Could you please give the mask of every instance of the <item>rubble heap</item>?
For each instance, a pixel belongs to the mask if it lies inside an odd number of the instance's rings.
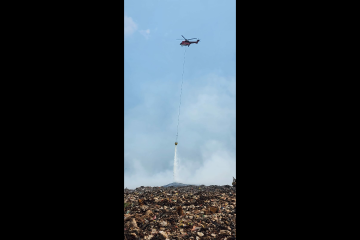
[[[134,239],[155,240],[160,239],[164,240],[181,239],[228,239],[236,239],[236,188],[228,185],[222,186],[202,186],[164,187],[141,187],[134,190],[124,189],[124,239],[129,240]]]

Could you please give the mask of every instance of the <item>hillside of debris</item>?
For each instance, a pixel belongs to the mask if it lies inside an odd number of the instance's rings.
[[[134,190],[124,189],[124,239],[142,239],[146,240],[150,239],[154,240],[159,239],[224,239],[236,239],[236,187],[227,185],[223,186],[199,186],[189,185],[191,186],[173,187],[141,187]]]

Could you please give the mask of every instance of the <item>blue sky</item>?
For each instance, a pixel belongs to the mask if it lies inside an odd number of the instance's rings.
[[[173,168],[177,121],[183,68],[184,54],[185,58],[178,143],[178,153],[180,164],[179,181],[183,183],[214,185],[232,184],[232,176],[236,176],[235,163],[235,106],[236,44],[235,32],[236,22],[235,1],[231,0],[220,1],[154,0],[126,0],[124,15],[124,65],[125,73],[124,96],[125,133],[124,140],[125,147],[124,176],[125,187],[134,188],[141,186],[160,186],[173,182]],[[187,47],[180,47],[181,34],[188,38],[199,38],[200,42]]]

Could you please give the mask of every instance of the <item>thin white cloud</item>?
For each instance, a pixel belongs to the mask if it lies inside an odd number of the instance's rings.
[[[133,20],[131,17],[126,17],[128,16],[124,15],[124,32],[125,36],[129,36],[133,34],[137,29],[137,25]]]
[[[173,32],[172,31],[171,29],[170,31],[166,32],[165,32],[164,36],[166,37]]]
[[[139,32],[147,39],[149,39],[150,35],[150,29],[146,29],[148,30],[140,30]]]
[[[183,183],[212,185],[231,185],[232,177],[236,177],[235,142],[235,78],[225,78],[213,73],[199,78],[194,81],[190,79],[184,79],[181,108],[177,154],[179,162],[179,171],[178,180]],[[163,82],[159,80],[149,82],[140,88],[143,98],[143,102],[128,111],[125,117],[125,187],[134,188],[141,186],[161,186],[173,182],[174,145],[177,126],[180,88],[180,83],[167,80]]]

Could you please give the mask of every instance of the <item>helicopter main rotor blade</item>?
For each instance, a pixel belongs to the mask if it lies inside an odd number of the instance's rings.
[[[192,39],[187,39],[189,40],[196,39],[198,38],[190,38]]]
[[[186,40],[187,40],[182,34],[181,36]]]

